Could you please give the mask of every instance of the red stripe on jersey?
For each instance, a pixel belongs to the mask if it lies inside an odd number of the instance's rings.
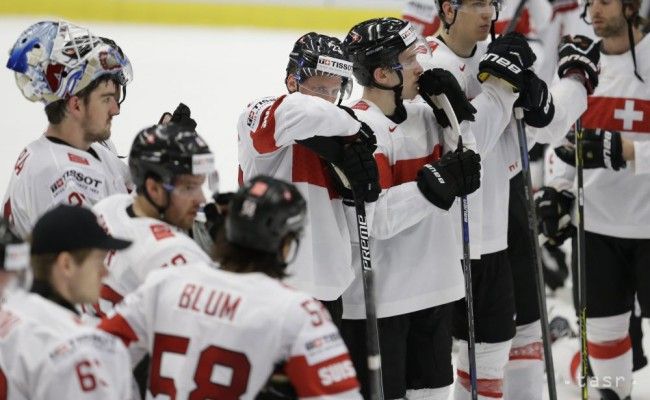
[[[123,297],[122,295],[117,292],[109,286],[105,284],[103,284],[101,288],[100,294],[100,298],[101,298],[110,302],[114,305],[122,301]]]
[[[304,356],[291,357],[287,362],[285,366],[285,371],[297,393],[298,397],[302,398],[324,396],[347,392],[358,388],[359,384],[356,377],[356,373],[348,354],[345,353],[338,356],[316,364],[310,365]]]
[[[393,184],[393,172],[388,159],[387,156],[381,153],[377,153],[374,155],[378,169],[380,188],[385,189],[390,188]]]
[[[631,350],[631,340],[629,334],[626,337],[619,340],[610,341],[597,343],[588,341],[588,348],[589,356],[595,359],[612,359],[620,356]]]
[[[242,187],[244,184],[243,171],[241,168],[241,166],[238,166],[238,183],[239,187]]]
[[[582,121],[584,128],[599,128],[614,131],[629,131],[643,133],[650,133],[650,100],[608,97],[590,96],[588,99],[588,110],[583,114]]]
[[[250,135],[252,139],[254,148],[261,154],[269,153],[278,149],[275,140],[275,111],[283,101],[286,95],[281,96],[262,112],[261,123],[255,131],[251,131]]]
[[[511,348],[509,355],[509,360],[543,360],[542,349],[542,342],[535,342],[524,346],[516,347]]]
[[[570,365],[570,377],[574,384],[578,384],[578,376],[577,372],[579,367],[581,363],[581,354],[580,352],[576,352],[572,358]]]
[[[524,9],[514,30],[516,32],[526,35],[530,34],[532,30],[530,22],[530,16],[528,10]],[[505,20],[500,20],[495,23],[495,32],[498,34],[502,34],[505,30],[510,22],[510,19],[503,19]]]
[[[365,102],[361,100],[351,107],[352,109],[356,109],[364,111],[368,109],[369,107],[369,105]]]
[[[477,379],[477,386],[478,394],[481,396],[493,398],[499,398],[503,397],[502,389],[503,381],[502,379]],[[457,375],[459,379],[459,383],[469,392],[471,391],[470,378],[469,374],[466,372],[461,370],[457,370]]]
[[[429,155],[424,157],[404,160],[398,160],[393,167],[393,185],[398,185],[403,183],[415,181],[417,176],[417,172],[426,164],[439,160],[442,153],[442,146],[437,143],[434,147],[433,152]]]
[[[126,320],[120,314],[116,314],[112,317],[107,319],[105,318],[101,320],[97,327],[111,334],[120,338],[124,343],[127,347],[132,342],[138,341],[137,335]]]
[[[303,182],[328,189],[329,199],[331,199],[339,197],[338,192],[334,189],[334,185],[328,171],[324,160],[323,160],[312,151],[301,145],[297,144],[292,146],[292,182]]]

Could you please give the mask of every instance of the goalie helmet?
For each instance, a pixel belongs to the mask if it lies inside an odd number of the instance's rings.
[[[30,249],[29,244],[24,242],[18,235],[14,233],[6,219],[0,218],[0,271],[19,271],[29,269],[29,265]]]
[[[214,157],[206,143],[195,131],[174,123],[155,125],[140,131],[134,140],[129,155],[129,165],[133,181],[138,189],[142,188],[147,177],[152,176],[161,180],[164,184],[172,185],[175,176],[184,174],[193,175],[207,175],[214,172]]]
[[[278,253],[285,237],[291,234],[297,241],[305,224],[306,202],[295,186],[289,183],[266,176],[259,176],[254,178],[246,185],[239,190],[230,201],[228,214],[226,218],[225,232],[227,241],[240,246],[274,254]]]
[[[65,22],[42,21],[31,26],[21,34],[9,53],[7,67],[15,72],[16,83],[25,97],[31,101],[38,101],[48,104],[75,95],[99,77],[110,73],[123,88],[132,80],[132,68],[129,60],[116,43],[109,39],[95,36],[87,29]]]

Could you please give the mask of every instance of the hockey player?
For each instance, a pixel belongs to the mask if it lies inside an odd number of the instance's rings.
[[[374,202],[379,191],[376,166],[372,157],[372,144],[367,145],[364,140],[371,142],[372,132],[356,120],[352,112],[338,107],[333,103],[345,96],[351,82],[351,65],[338,39],[312,32],[299,37],[290,54],[286,72],[285,83],[289,94],[273,97],[267,97],[251,102],[239,118],[238,129],[239,164],[242,183],[261,173],[294,183],[309,204],[308,221],[297,258],[287,271],[287,283],[310,294],[324,303],[338,324],[342,312],[340,297],[354,277],[351,265],[350,235],[344,212],[342,186],[326,160],[336,162],[361,199]]]
[[[564,62],[560,67],[562,80],[549,91],[546,86],[530,69],[536,58],[524,38],[518,34],[510,34],[498,38],[486,47],[484,41],[487,37],[498,7],[497,2],[441,1],[439,12],[445,28],[437,38],[430,38],[433,65],[443,67],[454,73],[477,110],[476,122],[472,124],[479,153],[483,155],[482,215],[470,219],[470,225],[482,226],[482,231],[470,240],[479,245],[480,258],[472,260],[472,271],[476,333],[476,351],[479,398],[541,398],[543,381],[541,334],[535,291],[531,280],[519,281],[514,285],[507,247],[508,219],[509,180],[520,170],[518,140],[511,119],[513,105],[524,107],[524,121],[528,125],[529,143],[550,141],[559,133],[564,132],[586,106],[586,89],[597,77],[596,64],[585,51],[568,44]],[[456,399],[468,398],[470,386],[466,344],[462,343],[458,361]],[[465,302],[457,302],[454,334],[462,340],[467,340],[467,324]],[[513,359],[507,371],[512,378],[504,387],[505,367],[509,359]]]
[[[0,219],[0,290],[3,300],[0,310],[0,324],[3,328],[0,337],[0,399],[102,399],[123,400],[131,398],[130,359],[127,350],[120,341],[104,332],[81,324],[75,306],[97,300],[102,277],[107,273],[103,261],[107,251],[123,249],[128,246],[129,242],[110,237],[100,227],[94,214],[86,208],[61,205],[44,214],[37,222],[32,233],[32,263],[35,278],[31,293],[26,292],[20,282],[29,267],[29,246],[10,231],[6,221]]]
[[[95,36],[85,29],[65,22],[44,21],[33,25],[23,32],[11,50],[7,66],[14,71],[18,86],[28,100],[44,102],[49,124],[44,134],[25,148],[18,157],[3,202],[3,214],[14,226],[18,234],[25,237],[41,214],[58,204],[91,205],[112,193],[126,193],[129,188],[128,170],[115,154],[97,142],[106,141],[111,135],[111,119],[120,112],[121,94],[132,78],[131,64],[118,45],[110,39]]]
[[[135,243],[128,250],[107,256],[108,276],[104,279],[99,306],[101,314],[106,313],[125,296],[140,286],[151,271],[161,268],[178,266],[197,261],[209,262],[210,258],[187,234],[201,205],[206,201],[202,189],[207,174],[214,171],[214,158],[207,145],[195,131],[174,122],[152,126],[139,132],[133,142],[129,156],[131,175],[138,195],[118,194],[107,197],[93,207],[106,231],[112,235],[127,238]]]
[[[602,167],[584,170],[584,195],[587,292],[587,334],[591,368],[594,374],[596,387],[606,379],[618,384],[608,387],[601,386],[603,398],[624,399],[632,394],[632,360],[631,341],[627,331],[636,293],[643,317],[648,318],[650,311],[650,296],[648,292],[648,270],[645,266],[650,248],[650,210],[645,200],[650,194],[650,186],[645,175],[636,173],[637,160],[642,153],[650,126],[650,38],[642,33],[638,13],[640,1],[615,0],[609,1],[596,0],[586,5],[586,14],[592,21],[595,34],[600,37],[601,64],[600,85],[589,98],[589,107],[582,118],[583,128],[598,130],[586,133],[586,144],[592,152],[585,155],[585,167]],[[552,175],[544,194],[550,201],[547,208],[568,207],[562,196],[551,195],[573,187],[575,168],[554,158]],[[569,158],[575,155],[572,147],[562,147],[557,152],[561,159],[573,163]],[[626,164],[624,158],[631,159],[632,148],[635,160]],[[639,160],[642,170],[645,160]]]
[[[226,219],[225,232],[217,241],[222,269],[215,270],[205,263],[197,263],[181,269],[170,269],[151,273],[145,284],[116,307],[116,313],[101,323],[101,328],[119,336],[133,349],[146,349],[152,356],[148,399],[162,395],[180,398],[231,398],[254,399],[274,370],[284,371],[294,391],[292,398],[329,399],[360,399],[355,372],[342,339],[322,304],[308,295],[285,286],[279,281],[286,273],[287,265],[295,256],[306,217],[306,202],[295,186],[269,177],[261,176],[250,180],[232,199]],[[169,354],[175,355],[176,361],[169,364]]]
[[[414,101],[420,87],[432,93],[445,93],[453,104],[459,119],[473,119],[473,110],[451,74],[440,71],[425,74],[416,57],[427,46],[417,35],[409,22],[394,18],[376,18],[359,23],[350,30],[344,41],[354,65],[354,76],[363,87],[362,99],[352,102],[352,107],[360,120],[368,124],[377,136],[376,157],[382,188],[378,201],[367,207],[370,223],[370,251],[373,263],[384,392],[386,399],[409,398],[446,399],[452,380],[450,321],[450,302],[464,297],[463,279],[459,261],[461,257],[459,238],[453,233],[460,221],[447,212],[457,196],[466,195],[476,190],[480,184],[480,157],[471,150],[456,151],[456,140],[449,129],[449,121],[441,110],[434,109],[421,99]],[[355,281],[344,294],[344,317],[342,332],[349,347],[363,387],[362,393],[368,393],[367,378],[364,300],[360,270]],[[470,141],[471,134],[467,132],[466,140]]]

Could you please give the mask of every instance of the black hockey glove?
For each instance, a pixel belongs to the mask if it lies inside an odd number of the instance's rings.
[[[417,186],[427,200],[441,209],[448,210],[453,204],[455,197],[469,194],[480,188],[480,155],[471,150],[467,149],[461,152],[457,151],[447,153],[439,160],[431,164],[427,164],[418,172],[417,179]]]
[[[619,132],[596,129],[585,129],[583,143],[583,166],[585,169],[606,168],[616,171],[626,167],[626,162],[623,158],[622,151],[622,140]],[[572,132],[567,135],[563,144],[559,147],[555,148],[555,154],[563,161],[568,164],[575,166],[575,134]]]
[[[490,76],[494,76],[503,79],[514,87],[517,92],[522,88],[523,76],[522,71],[529,69],[535,61],[536,57],[529,45],[524,36],[516,32],[513,32],[506,35],[498,37],[488,45],[487,52],[483,55],[479,64],[478,80],[483,83]]]
[[[560,245],[568,238],[574,234],[575,228],[571,223],[570,211],[575,197],[571,192],[564,190],[558,192],[555,188],[543,186],[535,195],[535,202],[537,214],[539,219],[538,224],[539,232],[545,235],[548,239],[547,245],[555,247]]]
[[[451,72],[440,68],[436,68],[426,71],[419,77],[418,81],[420,94],[427,103],[432,108],[437,121],[442,127],[450,127],[450,122],[445,112],[434,104],[431,97],[443,94],[447,96],[457,118],[459,123],[463,121],[474,121],[476,110],[466,97],[456,79]]]
[[[563,37],[560,43],[559,48],[558,74],[561,79],[567,76],[576,76],[585,86],[589,95],[591,95],[598,84],[598,77],[599,71],[598,66],[600,55],[600,51],[598,43],[587,37],[582,35],[570,36],[568,35]]]
[[[376,138],[373,130],[363,121],[359,121],[356,115],[352,109],[346,106],[340,105],[339,104],[339,108],[343,109],[355,119],[361,123],[361,126],[355,137],[354,136],[346,138],[346,141],[355,140],[359,140],[366,144],[373,153],[376,149]]]
[[[547,126],[553,120],[555,109],[552,97],[545,82],[538,77],[532,70],[525,70],[523,73],[523,83],[519,97],[514,104],[515,107],[522,107],[524,111],[524,120],[529,126],[540,128]]]
[[[171,114],[168,112],[163,113],[158,123],[160,124],[165,123],[172,122],[182,126],[189,130],[195,130],[197,125],[196,121],[190,117],[191,112],[188,106],[180,102],[173,114]]]
[[[366,202],[373,202],[377,200],[381,189],[379,182],[378,168],[372,152],[365,143],[359,141],[344,145],[344,157],[341,168],[349,182],[350,189],[352,190],[355,199],[362,200]]]

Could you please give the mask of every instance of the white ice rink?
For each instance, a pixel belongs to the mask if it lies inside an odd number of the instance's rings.
[[[167,26],[111,25],[73,21],[90,28],[96,34],[112,38],[121,46],[132,62],[135,80],[127,88],[127,97],[120,115],[112,120],[112,138],[120,153],[126,155],[135,134],[142,128],[157,122],[163,111],[173,111],[180,100],[190,106],[194,117],[198,124],[197,130],[206,139],[216,156],[216,164],[221,177],[221,190],[236,189],[237,167],[236,124],[239,114],[250,100],[260,97],[284,93],[284,69],[293,43],[302,32],[290,31],[284,32],[249,29],[177,28]],[[4,195],[16,158],[24,146],[44,132],[47,123],[42,104],[28,102],[21,94],[16,86],[12,72],[4,68],[9,50],[20,33],[29,25],[41,19],[49,19],[43,18],[0,18],[0,70],[0,186],[0,195]],[[650,399],[650,366],[635,375],[634,400]],[[558,381],[559,400],[579,399],[577,389]],[[646,335],[646,351],[650,353],[650,341]],[[646,323],[644,327],[648,336],[650,332]],[[360,91],[356,87],[353,96]]]

